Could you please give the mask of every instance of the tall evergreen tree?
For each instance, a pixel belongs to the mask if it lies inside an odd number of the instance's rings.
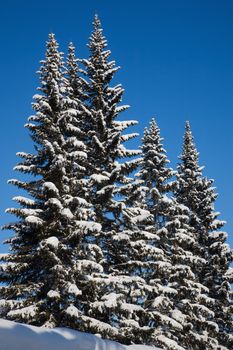
[[[172,189],[174,184],[171,180],[175,173],[172,169],[167,167],[167,164],[169,164],[169,160],[167,159],[166,152],[164,148],[162,143],[163,139],[160,135],[160,130],[154,118],[151,120],[149,129],[145,127],[144,135],[142,141],[142,153],[143,157],[140,165],[141,169],[137,176],[137,177],[141,179],[146,187],[146,204],[150,211],[153,213],[157,228],[161,226],[164,221],[165,214],[163,211],[162,207],[159,206],[160,202],[159,201],[163,195],[168,195]]]
[[[28,192],[29,197],[18,196],[14,198],[21,206],[7,211],[20,219],[4,227],[14,231],[16,235],[5,242],[11,244],[11,253],[3,259],[5,263],[2,267],[1,280],[4,284],[1,287],[1,316],[9,319],[36,325],[49,327],[60,326],[67,326],[83,330],[97,330],[96,320],[88,316],[89,306],[96,298],[96,291],[92,282],[92,277],[94,273],[102,271],[101,261],[102,253],[95,240],[101,228],[100,224],[94,222],[95,216],[90,204],[82,197],[85,190],[85,180],[83,176],[85,172],[86,151],[84,143],[78,140],[79,129],[72,122],[72,116],[77,113],[70,105],[64,73],[62,55],[58,50],[58,45],[53,34],[49,34],[47,45],[46,57],[39,72],[41,82],[40,93],[35,96],[35,101],[33,105],[36,114],[29,118],[29,123],[25,125],[29,130],[35,145],[35,154],[21,153],[17,154],[24,159],[14,168],[22,173],[32,175],[36,178],[28,181],[14,180],[9,182]]]
[[[141,207],[148,210],[152,214],[149,222],[141,222],[140,229],[147,233],[146,242],[154,248],[151,255],[146,257],[147,266],[143,266],[145,278],[150,287],[145,294],[145,299],[144,306],[146,314],[145,321],[147,326],[151,329],[149,343],[159,346],[161,345],[167,349],[183,349],[178,343],[174,333],[179,332],[183,329],[182,322],[177,321],[172,314],[174,306],[172,301],[177,293],[175,289],[170,287],[168,283],[170,275],[172,271],[171,256],[171,242],[168,230],[164,226],[166,222],[169,218],[168,209],[173,207],[173,202],[170,198],[170,192],[173,187],[172,179],[174,172],[172,169],[167,167],[169,161],[162,143],[163,140],[160,135],[160,130],[155,119],[151,119],[150,127],[145,129],[141,147],[142,151],[142,159],[140,165],[140,170],[136,176],[139,181],[139,185],[135,190],[135,199]]]
[[[172,326],[171,330],[172,334],[180,345],[185,349],[195,350],[204,349],[215,349],[219,347],[217,337],[218,327],[214,318],[214,313],[212,309],[214,305],[213,299],[208,296],[208,288],[199,281],[199,271],[205,266],[206,260],[200,256],[200,247],[198,243],[198,232],[191,224],[189,208],[173,200],[172,206],[168,209],[168,215],[163,230],[167,230],[171,245],[170,260],[172,267],[170,271],[168,282],[168,286],[176,291],[171,299],[173,306],[172,316],[184,326],[180,331],[176,331]]]
[[[130,126],[137,124],[136,120],[122,121],[117,121],[116,119],[120,113],[126,110],[129,106],[119,106],[124,91],[120,84],[111,88],[111,82],[115,73],[120,69],[115,66],[115,61],[109,61],[111,50],[106,50],[107,42],[102,33],[101,23],[96,15],[93,23],[94,29],[90,38],[88,46],[90,51],[90,55],[89,59],[84,59],[83,63],[86,69],[86,92],[88,96],[84,109],[86,113],[85,120],[89,128],[87,137],[88,149],[88,156],[90,167],[89,172],[92,182],[92,201],[95,206],[95,210],[98,211],[98,216],[107,228],[109,224],[112,227],[113,220],[106,215],[106,211],[111,211],[114,215],[119,216],[118,211],[121,212],[119,201],[115,201],[114,198],[118,193],[124,191],[115,183],[126,184],[132,180],[126,177],[137,165],[137,160],[130,161],[126,161],[125,158],[134,156],[140,153],[139,151],[129,150],[124,147],[123,143],[137,136],[136,132],[125,135],[121,133]]]
[[[67,120],[67,115],[65,119],[64,118],[65,123],[69,123],[68,127],[73,129],[69,131],[74,133],[79,141],[85,141],[85,137],[87,130],[88,125],[84,117],[83,108],[83,104],[87,97],[85,93],[85,81],[82,77],[82,71],[78,63],[79,61],[75,54],[75,48],[72,42],[68,47],[68,54],[65,67],[65,78],[66,98],[66,102],[69,106],[69,115],[70,119]],[[71,120],[71,123],[68,122]],[[63,127],[65,128],[65,124]]]
[[[233,307],[232,293],[230,284],[233,280],[230,264],[233,260],[233,254],[226,242],[228,235],[224,232],[218,230],[223,227],[224,222],[218,219],[219,213],[214,211],[214,204],[217,197],[213,187],[213,180],[210,180],[203,176],[202,172],[203,168],[199,166],[198,160],[198,153],[195,146],[189,123],[187,122],[184,138],[183,151],[181,157],[181,162],[178,166],[177,181],[177,187],[175,192],[175,196],[178,202],[187,206],[191,212],[191,226],[195,228],[198,232],[198,243],[200,247],[200,256],[204,258],[207,262],[203,268],[198,272],[199,281],[209,289],[209,297],[213,299],[215,303],[212,309],[215,314],[215,321],[219,327],[218,338],[219,342],[223,347],[230,348],[233,346],[232,339],[233,326],[232,319]]]
[[[125,342],[129,342],[133,340],[132,329],[136,335],[136,330],[144,327],[140,323],[144,311],[139,302],[146,284],[144,279],[138,275],[138,270],[142,269],[139,265],[140,261],[137,260],[139,253],[134,257],[134,261],[130,261],[133,253],[140,250],[145,257],[146,251],[141,243],[144,233],[140,233],[137,222],[149,216],[149,212],[138,207],[133,206],[128,201],[133,188],[133,179],[129,175],[138,165],[139,159],[128,160],[127,158],[140,154],[140,151],[129,150],[122,144],[138,135],[134,133],[128,134],[122,133],[130,126],[135,125],[137,121],[122,121],[116,120],[120,113],[126,110],[129,106],[119,106],[124,91],[120,85],[111,88],[111,82],[115,73],[120,68],[115,66],[115,62],[109,60],[110,51],[106,49],[107,41],[103,35],[99,19],[95,15],[94,28],[88,45],[90,52],[90,58],[83,61],[86,71],[86,91],[88,98],[84,106],[85,119],[89,127],[86,143],[88,150],[89,167],[88,174],[90,178],[88,195],[95,211],[97,222],[102,224],[100,244],[104,251],[105,261],[104,271],[108,274],[104,279],[97,277],[96,282],[102,289],[102,298],[93,305],[92,315],[114,326],[116,333],[113,338]],[[130,253],[128,249],[130,240],[135,241],[135,246]],[[148,247],[147,254],[151,254],[153,247]],[[103,336],[113,337],[109,333]]]

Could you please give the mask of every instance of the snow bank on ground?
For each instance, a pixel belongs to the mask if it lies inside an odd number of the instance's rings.
[[[80,332],[66,328],[61,328],[49,329],[37,327],[0,319],[0,349],[3,350],[160,350],[156,348],[140,345],[125,346],[115,342],[102,339],[91,334]]]

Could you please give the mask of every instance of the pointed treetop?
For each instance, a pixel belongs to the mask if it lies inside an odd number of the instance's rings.
[[[187,120],[185,124],[186,131],[187,130],[189,130],[191,133],[190,122]]]
[[[68,60],[67,58],[68,63],[73,62],[77,62],[78,60],[75,56],[75,47],[73,43],[71,41],[68,45]]]
[[[193,144],[193,138],[191,129],[190,122],[187,120],[185,123],[185,130],[184,139],[185,139],[189,138],[192,142]]]
[[[74,42],[69,42],[68,46],[68,50],[71,51],[75,51],[75,47],[73,43]]]
[[[49,33],[47,42],[46,43],[47,48],[53,47],[58,48],[59,45],[58,44],[54,33]]]
[[[156,121],[155,118],[152,118],[151,122],[150,123],[150,130],[152,133],[156,133],[160,138],[160,130]]]
[[[51,40],[55,39],[55,34],[53,33],[49,33],[48,35],[48,39]]]
[[[98,16],[98,14],[95,14],[94,18],[93,25],[95,29],[101,29],[101,24],[100,20]]]
[[[152,118],[149,124],[150,124],[150,129],[153,130],[151,129],[156,129],[157,131],[158,127],[157,123],[155,119],[156,118]]]
[[[57,41],[54,33],[49,33],[48,38],[48,39],[46,42],[46,49],[47,47],[46,54],[46,58],[49,64],[53,62],[57,62],[56,63],[59,67],[59,61],[61,61],[63,57],[63,53],[58,51],[59,49],[59,45]],[[45,63],[44,59],[43,61],[42,59],[41,63]]]
[[[89,40],[88,47],[95,52],[101,52],[107,45],[107,41],[105,37],[103,35],[103,30],[98,15],[96,14],[94,18],[93,25],[93,30]]]
[[[77,103],[78,100],[82,100],[85,99],[85,95],[83,89],[83,82],[80,74],[81,70],[79,65],[80,59],[76,57],[76,49],[73,43],[71,41],[68,45],[68,53],[67,57],[66,64],[67,91],[69,91],[69,96],[73,101],[75,106],[77,107],[76,103]]]
[[[150,129],[151,130],[153,128],[157,128],[157,124],[155,120],[155,118],[152,118],[150,122],[149,123],[149,127],[145,127],[144,130],[144,135],[148,133]]]
[[[152,118],[148,128],[145,128],[141,147],[143,155],[143,159],[141,163],[141,170],[138,175],[146,182],[146,186],[151,189],[156,188],[161,194],[168,192],[171,185],[168,181],[174,174],[173,170],[171,168],[167,168],[167,165],[169,162],[166,155],[166,151],[163,146],[163,139],[160,135],[160,129],[157,124],[155,118]]]
[[[190,122],[188,121],[186,121],[185,126],[184,142],[185,143],[187,143],[194,146],[195,148],[194,140],[191,129]]]
[[[154,148],[156,146],[162,146],[161,143],[163,140],[164,139],[160,137],[160,130],[156,121],[155,118],[152,118],[149,124],[149,128],[145,126],[143,139],[144,143],[150,140],[154,144]],[[163,151],[166,153],[164,150]]]
[[[187,120],[185,124],[185,129],[184,140],[184,144],[186,144],[193,147],[190,148],[195,148],[194,138],[192,134],[190,123],[188,120]]]
[[[75,47],[73,43],[71,41],[68,46],[67,66],[67,71],[70,76],[71,77],[77,79],[77,76],[76,76],[79,71],[78,60],[75,55]]]
[[[200,188],[201,185],[204,192],[204,187],[208,186],[208,180],[205,180],[202,173],[203,167],[199,165],[199,154],[196,148],[190,126],[189,122],[187,120],[185,128],[185,133],[183,138],[183,142],[182,153],[179,158],[181,160],[178,164],[177,169],[178,170],[176,175],[177,179],[176,184],[175,196],[178,202],[185,205],[190,208],[194,212],[200,209],[200,204],[196,205],[197,188]],[[206,185],[203,183],[206,182]]]
[[[194,137],[193,137],[189,121],[186,121],[185,128],[185,133],[183,139],[184,140],[183,143],[182,153],[180,157],[183,161],[187,163],[187,165],[193,163],[197,166],[198,166],[199,154],[196,148],[194,141]]]
[[[59,49],[59,45],[55,37],[55,34],[51,33],[48,35],[48,39],[46,43],[46,49],[45,58],[40,61],[41,66],[37,72],[41,85],[37,90],[43,93],[43,103],[41,97],[38,97],[38,94],[35,95],[34,100],[37,101],[33,104],[33,108],[38,112],[42,106],[44,102],[48,103],[54,110],[58,110],[63,97],[62,92],[64,81],[63,73],[64,69],[63,53]],[[44,103],[44,112],[52,118],[54,118],[53,113],[49,113],[46,109]]]

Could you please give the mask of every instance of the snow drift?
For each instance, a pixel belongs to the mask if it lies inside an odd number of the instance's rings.
[[[157,348],[141,345],[135,345],[125,346],[113,341],[104,340],[94,335],[80,332],[66,328],[61,328],[49,329],[37,327],[0,319],[0,346],[1,350],[44,350],[42,349],[51,350],[160,350]]]

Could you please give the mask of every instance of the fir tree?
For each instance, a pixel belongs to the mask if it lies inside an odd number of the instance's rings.
[[[169,162],[162,144],[163,140],[160,135],[160,130],[155,120],[151,120],[150,127],[145,129],[141,147],[142,151],[142,159],[140,163],[140,170],[136,176],[139,181],[139,185],[134,192],[138,205],[147,210],[152,214],[149,222],[141,222],[140,229],[147,234],[145,238],[147,245],[151,246],[151,255],[147,255],[146,262],[149,267],[144,264],[143,269],[146,281],[152,288],[145,293],[144,307],[146,314],[145,320],[146,325],[150,327],[150,338],[146,340],[153,344],[158,346],[162,345],[167,349],[182,349],[178,343],[174,333],[179,332],[183,329],[182,322],[177,321],[172,314],[174,308],[172,299],[176,294],[176,290],[170,287],[168,283],[170,275],[172,271],[171,256],[171,244],[168,230],[164,226],[169,217],[167,209],[173,207],[173,202],[169,197],[173,184],[171,180],[174,174],[173,169],[166,167]]]
[[[99,301],[93,304],[92,315],[108,323],[115,328],[116,332],[113,338],[125,342],[131,342],[142,337],[143,329],[143,324],[140,320],[144,317],[144,311],[140,304],[140,299],[146,287],[144,277],[137,272],[143,268],[139,265],[146,254],[152,254],[153,246],[144,247],[142,240],[146,233],[140,232],[138,228],[138,222],[151,214],[147,211],[137,206],[132,207],[129,198],[134,186],[130,173],[137,168],[139,159],[127,160],[141,152],[129,150],[122,144],[138,135],[134,133],[122,134],[128,127],[136,124],[136,121],[119,121],[115,119],[129,106],[119,106],[124,91],[120,85],[114,87],[110,85],[114,75],[119,68],[115,66],[115,62],[110,60],[110,51],[106,49],[107,41],[103,35],[99,19],[95,15],[94,28],[88,45],[90,52],[90,58],[82,61],[86,69],[86,91],[88,98],[84,106],[85,119],[89,126],[86,143],[88,150],[89,167],[88,172],[90,178],[89,187],[90,185],[89,200],[93,205],[98,223],[102,225],[100,244],[104,251],[105,261],[104,270],[107,274],[105,278],[97,278],[96,283],[102,287],[102,296]],[[129,251],[131,240],[135,242],[134,248]],[[138,262],[139,252],[143,252],[143,257]],[[130,261],[137,250],[137,257]],[[104,336],[113,337],[105,332]],[[158,255],[163,253],[158,250]],[[147,333],[151,329],[145,329]]]
[[[74,133],[79,141],[85,141],[86,133],[88,129],[87,121],[84,117],[83,108],[84,101],[87,99],[87,95],[85,93],[85,81],[82,77],[82,71],[78,64],[79,60],[75,55],[75,48],[72,42],[68,47],[68,54],[66,62],[65,73],[65,84],[67,96],[66,97],[66,102],[69,106],[70,112],[69,114],[71,122],[69,123],[70,120],[64,119],[66,124],[68,120],[68,127],[73,129],[69,131]]]
[[[209,297],[215,301],[214,305],[212,309],[215,314],[215,321],[219,327],[218,337],[219,343],[224,347],[229,348],[233,347],[232,338],[233,325],[232,320],[232,293],[230,284],[233,278],[230,265],[233,259],[233,254],[226,242],[227,236],[226,232],[219,231],[225,223],[217,218],[219,213],[214,211],[214,204],[217,197],[213,187],[213,180],[210,180],[203,176],[202,172],[203,168],[198,165],[198,153],[195,146],[189,123],[187,122],[184,138],[183,151],[181,157],[181,162],[178,166],[177,181],[177,187],[175,193],[176,198],[178,202],[185,205],[190,209],[191,214],[191,225],[199,233],[197,241],[200,247],[200,257],[203,257],[207,262],[203,268],[198,271],[199,281],[209,289]]]
[[[206,264],[206,260],[200,256],[200,246],[198,243],[198,231],[191,225],[190,212],[189,208],[173,200],[172,204],[168,209],[168,213],[164,229],[163,230],[167,231],[171,243],[170,260],[172,267],[170,271],[168,282],[168,286],[176,291],[171,298],[173,304],[172,317],[178,322],[182,324],[180,331],[176,331],[172,326],[170,330],[173,336],[184,349],[215,349],[219,346],[217,338],[218,327],[214,318],[214,313],[212,309],[214,305],[214,300],[208,296],[208,289],[204,284],[200,283],[199,277],[199,273]]]
[[[105,207],[112,205],[110,212],[119,211],[120,204],[112,199],[120,190],[120,186],[116,187],[116,183],[126,184],[131,181],[126,177],[137,165],[137,161],[122,161],[127,157],[132,157],[140,153],[139,151],[129,150],[124,147],[123,143],[137,136],[136,132],[122,136],[122,132],[130,126],[137,124],[136,120],[122,121],[117,121],[116,119],[120,113],[126,110],[129,106],[119,106],[124,91],[120,84],[111,88],[110,85],[114,75],[120,67],[115,67],[115,61],[110,61],[109,59],[111,52],[105,49],[108,43],[102,33],[101,23],[96,15],[93,23],[94,29],[88,44],[90,55],[89,59],[82,60],[86,70],[86,92],[88,96],[84,109],[85,114],[85,121],[89,127],[87,138],[88,148],[88,156],[90,168],[89,172],[92,182],[92,199],[94,200],[95,208],[98,212],[98,216],[106,226],[113,221],[107,218]]]
[[[144,136],[142,140],[142,153],[143,157],[140,166],[141,166],[141,170],[137,176],[141,179],[146,187],[147,193],[146,200],[146,204],[149,210],[153,213],[157,228],[161,226],[164,221],[165,213],[163,213],[163,209],[158,206],[159,201],[163,195],[168,195],[172,188],[174,183],[170,180],[174,175],[174,171],[170,168],[166,167],[170,160],[167,159],[166,152],[163,146],[162,142],[163,140],[160,135],[160,130],[155,120],[156,119],[152,119],[149,130],[146,128],[144,132]]]
[[[62,55],[58,50],[58,45],[53,34],[49,34],[47,45],[46,57],[39,72],[41,83],[40,94],[35,95],[35,101],[32,106],[37,113],[29,118],[29,123],[25,125],[29,130],[35,145],[35,154],[21,153],[17,154],[24,160],[14,168],[22,173],[32,175],[36,178],[30,181],[14,180],[9,182],[28,192],[28,197],[18,196],[14,198],[21,206],[7,211],[20,219],[4,227],[14,231],[16,235],[5,242],[11,244],[11,253],[3,259],[5,263],[2,267],[1,282],[5,282],[1,289],[1,316],[9,319],[36,325],[49,327],[60,326],[67,326],[85,331],[99,328],[95,319],[88,317],[89,305],[96,300],[96,291],[93,287],[92,279],[93,273],[102,271],[101,261],[102,253],[96,242],[101,226],[93,221],[95,217],[90,204],[82,197],[85,190],[85,178],[84,180],[86,153],[85,146],[78,138],[78,128],[71,124],[74,110],[70,105],[64,73]]]

